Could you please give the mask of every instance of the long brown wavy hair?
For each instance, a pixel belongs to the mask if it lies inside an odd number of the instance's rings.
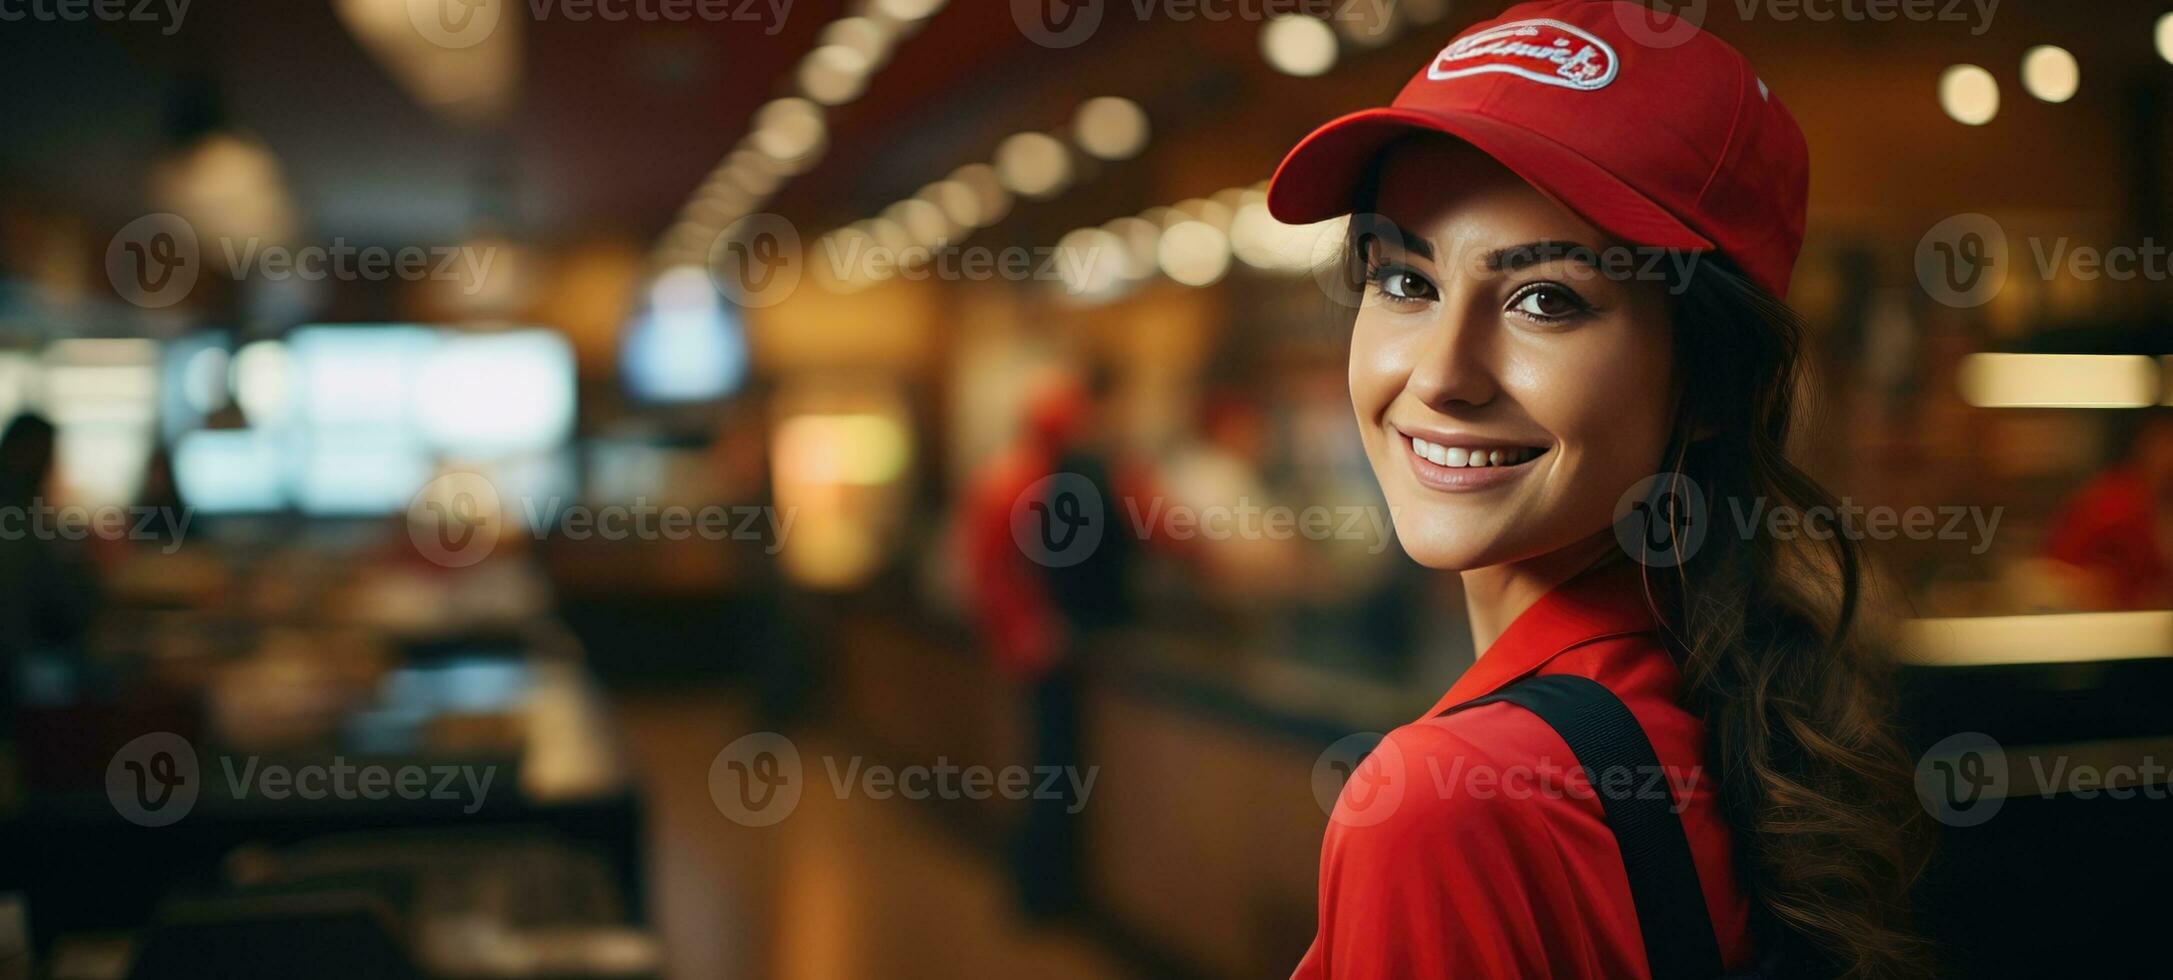
[[[1659,465],[1677,477],[1654,481],[1654,497],[1689,483],[1702,492],[1708,529],[1697,549],[1645,567],[1646,592],[1684,677],[1688,705],[1704,719],[1723,812],[1731,825],[1739,872],[1752,901],[1762,977],[1926,977],[1935,973],[1931,948],[1912,928],[1910,890],[1928,860],[1931,839],[1895,717],[1895,669],[1885,650],[1856,635],[1867,569],[1856,541],[1841,532],[1788,537],[1738,533],[1733,514],[1793,511],[1796,515],[1837,514],[1835,498],[1787,457],[1803,377],[1804,330],[1800,317],[1720,256],[1700,253],[1670,273],[1677,408],[1670,443]],[[1354,306],[1364,287],[1370,222],[1354,217],[1342,254],[1343,304]],[[1380,157],[1357,194],[1361,211],[1372,206]],[[1657,506],[1652,512],[1684,517],[1683,511]],[[1680,527],[1671,541],[1690,540]]]
[[[1932,973],[1930,948],[1911,928],[1909,893],[1928,856],[1929,833],[1913,784],[1913,768],[1896,727],[1893,664],[1885,651],[1856,635],[1867,568],[1855,540],[1832,525],[1836,499],[1786,456],[1802,378],[1803,327],[1798,315],[1721,258],[1700,255],[1679,288],[1673,327],[1679,405],[1665,466],[1703,491],[1710,525],[1700,544],[1671,568],[1646,567],[1647,590],[1680,660],[1691,707],[1705,720],[1724,811],[1733,827],[1742,871],[1758,911],[1758,937],[1773,974],[1860,977],[1920,977]],[[1822,534],[1740,534],[1733,517],[1782,510],[1829,517]]]

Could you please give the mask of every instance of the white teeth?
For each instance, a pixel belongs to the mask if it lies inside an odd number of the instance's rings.
[[[1541,450],[1531,448],[1495,449],[1470,449],[1458,447],[1446,447],[1412,436],[1410,442],[1413,454],[1439,465],[1454,468],[1517,465],[1536,457]]]

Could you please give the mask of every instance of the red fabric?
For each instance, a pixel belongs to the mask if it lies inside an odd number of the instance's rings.
[[[2079,489],[2055,520],[2045,542],[2047,557],[2096,573],[2098,579],[2111,590],[2110,599],[2122,609],[2155,608],[2166,601],[2169,568],[2159,550],[2156,508],[2150,491],[2134,468],[2122,467],[2104,472]]]
[[[1621,699],[1641,723],[1674,789],[1724,961],[1730,970],[1747,969],[1755,955],[1748,929],[1748,901],[1735,876],[1728,827],[1717,807],[1715,775],[1703,767],[1703,723],[1676,703],[1680,677],[1660,643],[1634,565],[1591,572],[1549,593],[1520,616],[1425,718],[1392,731],[1344,787],[1326,832],[1320,868],[1318,933],[1294,977],[1357,980],[1397,978],[1635,978],[1649,975],[1626,873],[1599,800],[1575,777],[1574,758],[1560,737],[1533,713],[1498,702],[1439,718],[1434,715],[1532,674],[1574,674],[1599,680]]]
[[[1089,409],[1086,392],[1070,378],[1055,378],[1028,395],[1020,441],[994,458],[976,475],[961,501],[959,516],[969,604],[984,641],[997,665],[1016,677],[1030,681],[1044,673],[1057,659],[1065,633],[1061,613],[1050,596],[1042,567],[1029,558],[1013,537],[1013,522],[1025,494],[1037,482],[1053,474],[1064,449],[1085,423]]]
[[[965,496],[960,517],[969,601],[983,640],[996,663],[1009,674],[1027,680],[1038,676],[1054,664],[1062,631],[1060,614],[1049,595],[1043,572],[1016,543],[1012,533],[1013,515],[1022,495],[1053,470],[1055,454],[1030,440],[1001,455],[979,474]]]

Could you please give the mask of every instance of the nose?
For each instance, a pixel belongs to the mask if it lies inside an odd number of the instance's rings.
[[[1457,287],[1445,284],[1441,318],[1420,346],[1406,382],[1406,391],[1437,411],[1454,415],[1459,408],[1472,408],[1487,405],[1500,393],[1497,359],[1498,324],[1486,305],[1469,296],[1456,296]]]

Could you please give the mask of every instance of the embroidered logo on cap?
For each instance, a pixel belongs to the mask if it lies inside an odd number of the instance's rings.
[[[1459,38],[1443,49],[1428,68],[1427,77],[1436,81],[1489,72],[1508,73],[1537,82],[1583,91],[1600,89],[1613,81],[1619,68],[1615,52],[1606,42],[1572,25],[1549,19],[1532,19],[1509,23]]]

